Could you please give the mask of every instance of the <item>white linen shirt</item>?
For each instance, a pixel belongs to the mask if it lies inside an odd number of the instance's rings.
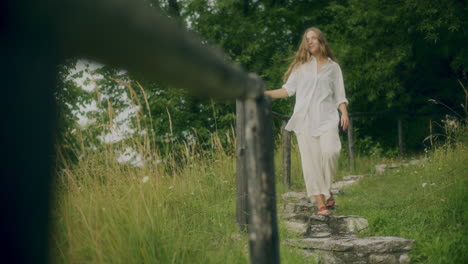
[[[337,127],[339,123],[338,106],[342,103],[348,104],[345,94],[343,79],[341,70],[338,64],[329,58],[327,63],[322,66],[320,72],[317,72],[317,61],[313,55],[309,62],[305,63],[293,70],[283,88],[287,90],[288,96],[296,95],[296,101],[293,114],[286,126],[285,129],[296,133],[300,133],[306,129],[302,126],[309,126],[310,136],[321,136],[326,132]]]

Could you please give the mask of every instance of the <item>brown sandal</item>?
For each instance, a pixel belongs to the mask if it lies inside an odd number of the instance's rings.
[[[330,215],[330,212],[328,210],[326,206],[322,206],[322,208],[321,206],[317,212],[318,215]]]
[[[330,191],[331,196],[326,200],[326,207],[329,209],[334,209],[335,207],[335,199],[332,193]]]

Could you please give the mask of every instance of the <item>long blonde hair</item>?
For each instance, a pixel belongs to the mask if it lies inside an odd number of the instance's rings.
[[[317,34],[319,43],[319,51],[324,58],[330,57],[333,61],[338,62],[332,50],[329,46],[327,41],[323,33],[319,29],[315,27],[310,28],[306,29],[302,37],[302,39],[298,49],[293,57],[288,59],[294,59],[289,66],[288,70],[284,73],[284,82],[286,82],[293,70],[309,61],[312,55],[309,50],[306,36],[309,31],[313,31]]]

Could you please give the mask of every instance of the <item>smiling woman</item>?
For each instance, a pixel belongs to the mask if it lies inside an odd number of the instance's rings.
[[[296,95],[296,101],[294,112],[285,129],[290,131],[294,131],[297,137],[300,151],[304,178],[308,196],[317,200],[318,214],[325,215],[331,214],[328,209],[333,208],[335,203],[331,188],[331,184],[336,171],[341,145],[338,133],[338,123],[340,123],[343,130],[347,129],[349,122],[347,107],[348,101],[345,95],[344,84],[341,69],[323,33],[317,28],[306,29],[299,47],[289,67],[284,76],[285,83],[282,88],[270,91],[265,91],[265,95],[275,98],[281,98]],[[341,110],[341,120],[340,120],[337,109]]]

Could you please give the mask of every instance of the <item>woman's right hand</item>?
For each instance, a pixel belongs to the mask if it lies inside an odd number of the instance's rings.
[[[282,88],[273,90],[265,91],[264,90],[264,94],[265,96],[269,96],[275,99],[276,98],[284,98],[288,97],[288,93],[287,93],[286,89]]]

